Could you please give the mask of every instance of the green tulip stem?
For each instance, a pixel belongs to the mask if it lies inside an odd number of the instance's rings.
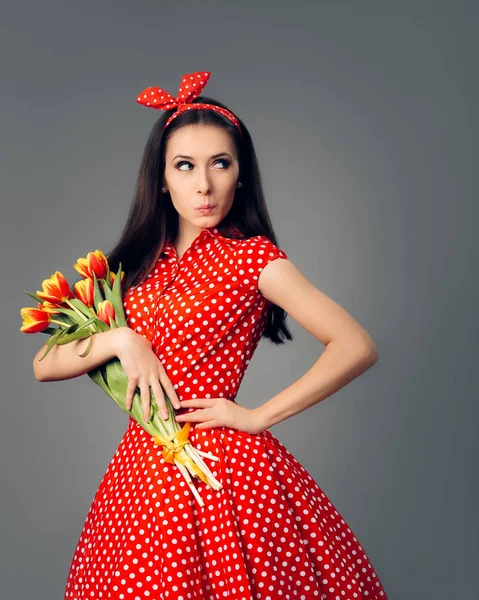
[[[72,304],[68,298],[66,301],[66,302],[84,321],[88,320],[87,317]]]
[[[55,323],[59,325],[63,328],[65,328],[65,322],[54,320],[56,319],[50,319],[50,323]]]

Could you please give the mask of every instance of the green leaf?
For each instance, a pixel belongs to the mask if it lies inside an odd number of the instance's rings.
[[[68,326],[63,328],[62,329],[62,337],[67,334],[71,333],[77,329],[78,325],[76,324],[72,324]]]
[[[58,329],[59,328],[53,327],[48,327],[37,333],[51,334],[55,333]]]
[[[111,283],[110,285],[111,279],[110,275],[111,273],[109,264],[107,264],[107,271],[105,276],[101,281],[104,287],[105,287],[109,290],[107,291],[111,291]]]
[[[91,316],[90,314],[90,319],[86,320],[88,321],[83,321],[80,325],[76,325],[76,331],[80,331],[83,330],[88,329],[90,325],[94,323],[98,320],[96,316]]]
[[[111,301],[114,307],[116,320],[119,326],[123,326],[128,327],[123,305],[122,297],[121,284],[121,261],[119,264],[119,268],[114,280],[113,285],[111,297]]]
[[[123,305],[121,297],[118,296],[116,291],[114,292],[107,288],[106,294],[107,298],[112,305],[114,309],[115,313],[115,323],[119,326],[128,326],[124,313]],[[117,280],[115,277],[114,287]]]
[[[126,413],[133,417],[138,424],[148,433],[152,436],[159,435],[168,437],[181,429],[182,425],[176,422],[174,418],[175,412],[166,394],[167,404],[169,419],[165,420],[160,416],[157,415],[158,410],[150,389],[150,404],[149,423],[146,422],[143,415],[143,408],[141,402],[141,395],[138,389],[134,392],[132,408],[129,412],[126,408],[126,393],[128,385],[128,378],[119,359],[114,358],[91,371],[88,374],[93,381],[102,388],[109,397],[113,399],[118,406]]]
[[[77,331],[83,330],[94,324],[95,330],[91,331],[94,333],[106,331],[110,329],[108,325],[106,324],[100,319],[95,315],[90,317],[87,321],[81,321],[81,324],[76,323],[73,325]],[[68,328],[70,330],[72,326]]]
[[[105,280],[101,280],[105,283],[103,283],[103,287],[105,298],[105,299],[109,301],[113,304],[112,299],[112,291],[108,285],[106,284]]]
[[[92,317],[92,313],[90,309],[80,300],[77,298],[72,298],[74,299],[70,299],[71,304],[81,312],[87,317]]]
[[[95,322],[100,319],[98,319],[94,314],[93,317],[90,313],[90,318],[86,321],[83,322],[78,328],[78,330],[87,328],[88,326]]]
[[[112,393],[104,379],[102,372],[100,368],[95,368],[87,373],[90,378],[98,385],[99,385],[108,396],[114,399]]]
[[[88,355],[90,351],[92,346],[93,334],[90,333],[90,339],[86,349],[85,350],[82,354],[78,355],[79,356],[83,358],[87,356]]]
[[[101,320],[102,319],[97,318],[96,321],[96,326],[99,331],[107,331],[111,329],[108,325]]]
[[[157,411],[156,405],[154,403],[150,392],[150,401],[149,424],[144,418],[140,392],[137,390],[133,396],[132,408],[129,412],[126,408],[126,393],[128,385],[128,378],[123,368],[119,359],[112,359],[102,366],[102,372],[106,383],[111,391],[118,406],[125,412],[130,415],[151,435],[155,435],[159,432],[162,434],[166,433],[166,424],[160,431],[154,421],[154,417]],[[174,424],[170,421],[170,426],[176,426],[176,420]]]
[[[63,334],[63,329],[59,328],[58,329],[50,338],[47,342],[45,351],[41,358],[38,360],[43,360],[50,351],[57,341]]]
[[[128,378],[123,368],[119,359],[112,359],[103,366],[104,370],[103,372],[105,380],[107,384],[119,402],[122,402],[122,408],[125,409],[125,399],[128,383]]]
[[[93,273],[94,295],[94,304],[96,313],[98,313],[98,309],[99,305],[104,299],[95,273]]]
[[[75,324],[63,330],[61,337],[55,342],[59,345],[63,345],[79,339],[83,339],[97,332],[92,330],[88,327],[98,319],[96,317],[92,317],[89,321],[85,321],[80,327]]]
[[[24,290],[26,294],[33,298],[34,299],[38,302],[39,302],[43,303],[44,301],[43,299],[39,297],[36,293],[34,293]]]
[[[65,335],[60,338],[56,343],[58,345],[64,345],[81,339],[85,339],[90,336],[93,335],[91,331],[84,330],[80,330]]]
[[[70,319],[67,315],[61,314],[56,314],[52,316],[54,317],[56,321],[60,321],[66,325],[67,326],[68,326],[74,323],[71,318]],[[66,310],[70,310],[72,309],[68,309]],[[73,312],[75,311],[70,311]]]
[[[69,317],[71,321],[77,324],[80,324],[84,322],[84,320],[80,318],[80,316],[73,309],[65,308],[58,308],[59,311]]]

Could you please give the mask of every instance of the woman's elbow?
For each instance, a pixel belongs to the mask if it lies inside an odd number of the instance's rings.
[[[371,352],[371,356],[372,364],[374,364],[378,361],[379,357],[379,354],[377,348],[374,346]]]
[[[379,358],[379,354],[376,345],[371,339],[365,346],[363,351],[364,353],[364,360],[368,362],[372,366],[377,362]]]
[[[370,335],[365,332],[357,341],[355,345],[360,356],[361,362],[369,366],[371,366],[378,361],[379,355],[377,348],[373,340]]]

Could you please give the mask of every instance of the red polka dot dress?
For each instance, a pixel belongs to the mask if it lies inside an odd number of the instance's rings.
[[[198,429],[192,421],[189,438],[194,446],[221,458],[207,463],[223,487],[217,491],[195,477],[194,483],[206,506],[200,507],[177,466],[165,461],[160,448],[132,417],[93,499],[70,566],[64,596],[65,600],[313,600],[387,600],[386,592],[356,536],[309,473],[268,429],[256,435],[224,427]],[[145,280],[125,293],[124,304],[129,326],[148,339],[174,385],[179,399],[225,397],[234,402],[242,379],[261,336],[270,303],[258,290],[258,275],[268,262],[288,256],[265,236],[237,239],[226,236],[215,227],[203,229],[179,261],[172,242],[165,243],[163,254]],[[198,410],[192,406],[179,412]]]

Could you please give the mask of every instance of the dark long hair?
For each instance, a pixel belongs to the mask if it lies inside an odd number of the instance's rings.
[[[215,110],[192,110],[182,112],[163,130],[166,121],[176,109],[162,111],[147,140],[137,178],[135,195],[122,233],[116,245],[106,256],[112,271],[117,272],[120,262],[125,273],[122,287],[123,291],[142,282],[158,260],[166,240],[174,240],[178,231],[178,214],[171,201],[170,194],[161,192],[165,166],[165,153],[167,141],[174,131],[187,125],[198,124],[214,125],[226,129],[232,137],[238,154],[241,188],[236,188],[234,202],[229,212],[217,227],[221,233],[227,232],[231,224],[239,230],[244,238],[260,235],[266,236],[277,246],[276,239],[265,202],[258,162],[251,137],[244,123],[238,118],[243,135],[242,137],[236,126]],[[276,345],[294,339],[285,322],[287,314],[282,308],[271,302],[265,328],[262,335]],[[199,96],[195,102],[212,104],[230,110],[226,106],[215,100],[205,96]]]

